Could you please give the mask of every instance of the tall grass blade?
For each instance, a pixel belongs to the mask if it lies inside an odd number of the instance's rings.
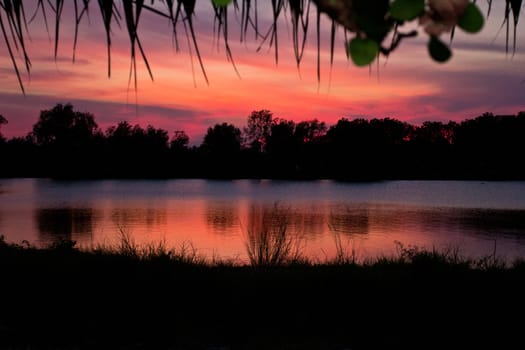
[[[298,234],[290,231],[289,226],[288,213],[275,205],[272,210],[262,209],[262,213],[253,207],[252,219],[253,221],[246,231],[246,237],[245,246],[250,264],[255,267],[276,266],[290,264],[304,260],[301,253],[302,241]]]

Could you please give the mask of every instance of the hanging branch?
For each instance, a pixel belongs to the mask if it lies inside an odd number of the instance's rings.
[[[403,39],[414,36],[417,32],[397,33],[398,25],[417,19],[419,26],[430,36],[429,51],[432,58],[439,62],[444,61],[450,57],[450,49],[437,38],[444,31],[450,31],[453,38],[456,26],[468,32],[474,33],[482,29],[484,17],[488,17],[492,9],[492,0],[487,0],[488,12],[483,17],[474,1],[454,1],[455,15],[450,19],[445,19],[436,4],[428,1],[382,0],[272,0],[268,4],[272,12],[271,22],[267,32],[261,33],[259,29],[259,13],[261,9],[257,0],[206,0],[211,4],[216,17],[217,35],[222,37],[228,61],[232,62],[235,72],[239,75],[229,42],[230,32],[228,17],[228,7],[233,7],[235,15],[239,16],[240,42],[246,42],[249,28],[253,28],[259,51],[264,43],[269,43],[269,49],[273,46],[276,65],[279,60],[278,22],[283,16],[292,23],[292,44],[297,67],[299,67],[303,57],[309,26],[310,7],[313,2],[316,7],[317,78],[320,82],[321,16],[327,16],[331,22],[330,37],[330,68],[334,63],[335,34],[338,27],[343,28],[346,53],[356,65],[368,65],[380,55],[388,55],[395,50]],[[154,15],[169,19],[177,52],[179,48],[177,26],[182,20],[191,55],[194,49],[204,78],[209,83],[199,48],[194,22],[196,0],[150,0],[147,5],[145,0],[96,0],[104,27],[107,50],[107,76],[111,77],[112,24],[120,26],[121,17],[119,10],[121,4],[129,38],[131,59],[130,76],[136,87],[137,75],[136,57],[139,53],[152,80],[153,74],[139,36],[139,19],[144,9]],[[80,23],[89,13],[90,0],[75,1],[53,0],[36,0],[34,13],[28,22],[25,16],[24,0],[0,0],[0,27],[2,37],[22,92],[25,92],[19,68],[18,55],[29,75],[32,64],[25,44],[29,35],[28,25],[41,13],[46,30],[49,36],[47,9],[54,13],[54,58],[57,60],[60,36],[60,26],[64,16],[64,4],[71,4],[74,8],[74,18],[73,60],[75,62]],[[509,52],[511,34],[514,55],[516,50],[517,36],[517,27],[523,0],[504,0],[504,20],[501,27],[506,26],[506,52]],[[389,47],[383,46],[387,37],[393,37]],[[160,10],[156,3],[164,4],[166,11]],[[513,33],[509,32],[511,17],[513,22]]]
[[[31,63],[26,48],[24,37],[24,28],[27,32],[26,20],[22,2],[21,0],[13,0],[5,3],[6,6],[4,7],[7,19],[9,25],[9,29],[15,49],[21,53],[24,59],[25,68],[27,73],[30,73]]]
[[[152,72],[148,61],[143,49],[139,38],[137,32],[138,25],[140,17],[144,4],[144,0],[138,0],[134,1],[130,0],[123,0],[124,14],[126,21],[127,29],[130,40],[131,60],[130,66],[129,81],[133,78],[135,91],[137,88],[137,78],[136,55],[136,48],[137,46],[149,73],[151,80],[153,80]]]
[[[235,64],[229,43],[228,36],[229,38],[228,31],[228,24],[227,7],[220,7],[213,5],[214,10],[215,14],[215,18],[217,25],[217,36],[220,37],[220,33],[222,33],[227,59],[230,63],[231,62],[235,72],[239,78],[241,77],[239,72]]]
[[[56,0],[56,6],[54,7],[50,5],[55,13],[55,36],[54,57],[56,61],[58,53],[59,34],[60,24],[60,20],[62,16],[62,12],[64,3],[64,0]]]
[[[283,5],[283,1],[281,0],[272,0],[273,25],[272,26],[272,37],[270,43],[270,45],[274,44],[275,56],[275,61],[277,65],[278,63],[278,37],[277,24]]]
[[[515,54],[516,48],[517,26],[521,8],[522,4],[522,0],[506,0],[505,20],[507,23],[506,50],[508,54],[509,31],[509,16],[512,11],[513,23],[513,55]],[[510,11],[509,10],[510,7]]]
[[[166,0],[166,5],[168,9],[168,17],[172,25],[173,39],[174,37],[176,52],[180,50],[178,41],[177,30],[177,26],[179,18],[181,13],[181,9],[182,3],[179,1],[177,1],[177,6],[175,11],[174,13],[174,8],[175,4],[173,0]],[[146,6],[146,8],[157,13],[155,9]]]
[[[2,12],[1,10],[0,12],[0,29],[2,32],[3,37],[13,66],[21,89],[23,94],[25,95],[25,91],[23,83],[21,77],[14,55],[6,30],[4,23]],[[5,8],[3,5],[2,8],[5,12]]]
[[[305,0],[289,0],[288,2],[290,7],[292,26],[292,37],[294,52],[297,68],[299,68],[302,58],[306,41],[309,21],[310,1],[306,0],[307,4],[305,7]],[[300,39],[300,34],[303,36]]]
[[[316,28],[317,48],[317,75],[318,87],[320,83],[320,49],[321,45],[320,32],[320,28],[321,12],[319,8],[317,8],[316,15]]]
[[[192,16],[194,15],[195,3],[196,0],[179,0],[177,1],[182,2],[186,17],[185,19],[188,24],[189,31],[191,35],[192,42],[197,55],[200,66],[204,77],[207,84],[209,84],[209,82],[204,66],[198,45],[193,24]]]
[[[113,0],[98,0],[99,5],[103,22],[105,27],[106,37],[108,68],[108,78],[111,77],[111,35],[110,37],[111,31],[111,23],[114,12],[113,9],[114,7]]]
[[[89,16],[88,8],[90,0],[81,0],[83,1],[83,5],[82,10],[79,11],[79,8],[77,2],[79,0],[75,0],[74,2],[75,20],[74,41],[73,46],[73,54],[72,61],[75,62],[76,56],[76,52],[78,36],[79,26],[84,14],[86,14]]]

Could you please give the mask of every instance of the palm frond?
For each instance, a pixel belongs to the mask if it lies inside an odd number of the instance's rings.
[[[291,23],[293,52],[297,67],[301,64],[310,25],[310,16],[315,15],[315,42],[317,46],[317,80],[321,80],[321,16],[327,16],[330,21],[330,68],[334,63],[335,36],[338,28],[342,27],[346,43],[350,35],[369,35],[370,29],[360,28],[359,13],[360,9],[365,8],[369,11],[371,7],[366,0],[270,0],[263,5],[257,0],[235,0],[227,7],[219,7],[210,2],[215,20],[215,33],[225,49],[227,60],[231,62],[235,72],[239,75],[230,44],[231,35],[231,10],[236,17],[239,28],[241,42],[246,42],[252,29],[257,47],[256,51],[260,51],[264,44],[268,44],[269,50],[273,49],[275,62],[279,62],[279,42],[278,23],[283,20]],[[130,79],[137,85],[137,55],[144,61],[148,75],[153,79],[153,73],[139,35],[141,16],[145,10],[150,14],[169,20],[177,52],[179,49],[178,29],[182,23],[189,46],[191,58],[196,54],[204,78],[208,84],[208,78],[200,51],[197,30],[193,21],[197,10],[202,12],[202,7],[196,7],[196,0],[151,0],[147,3],[143,0],[97,0],[99,15],[103,22],[107,52],[107,75],[111,78],[111,64],[112,30],[115,25],[120,26],[120,21],[124,20],[129,39],[131,61],[130,68]],[[75,61],[81,21],[89,15],[89,10],[94,2],[90,0],[76,0],[72,1],[56,0],[38,0],[33,3],[34,12],[30,18],[26,17],[27,2],[20,0],[0,0],[0,28],[4,44],[22,92],[25,93],[23,81],[19,68],[22,64],[29,76],[31,69],[31,62],[26,43],[30,35],[29,26],[40,13],[45,27],[54,45],[54,58],[58,57],[61,23],[69,11],[64,11],[64,6],[73,6],[74,12],[70,19],[74,23],[73,61]],[[505,0],[502,28],[506,27],[506,52],[516,52],[517,27],[523,4],[523,0]],[[401,39],[412,36],[412,32],[399,35],[396,24],[387,28],[394,31],[392,43],[389,48],[380,47],[380,54],[387,55],[395,49]],[[260,11],[271,10],[269,27],[261,29]],[[52,14],[49,20],[54,22],[53,35],[49,32],[48,13]],[[487,0],[488,10],[486,16],[490,16],[493,6],[492,0]],[[388,0],[381,0],[381,4],[388,3]],[[313,3],[317,9],[310,8]],[[511,33],[511,20],[513,28]]]

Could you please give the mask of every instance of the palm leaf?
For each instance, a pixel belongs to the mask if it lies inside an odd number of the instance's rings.
[[[272,0],[270,4],[272,13],[271,23],[267,31],[260,33],[258,15],[261,10],[258,6],[258,0],[234,0],[230,7],[214,7],[218,42],[222,40],[228,61],[232,63],[235,72],[239,75],[229,42],[231,21],[227,11],[232,8],[240,26],[240,42],[246,42],[249,28],[253,28],[258,44],[257,52],[266,43],[274,51],[275,63],[279,63],[279,48],[278,21],[289,14],[292,27],[292,41],[294,56],[298,68],[302,60],[309,27],[310,6],[312,2],[316,5],[317,78],[319,83],[321,76],[321,22],[321,14],[327,15],[331,21],[330,42],[330,67],[332,68],[334,60],[335,34],[338,26],[344,27],[344,35],[347,40],[349,31],[355,34],[356,29],[351,26],[361,5],[366,4],[366,0]],[[177,52],[179,48],[177,33],[177,27],[182,21],[192,58],[194,49],[202,72],[207,83],[208,79],[200,52],[193,19],[196,14],[196,0],[150,0],[147,5],[145,0],[97,0],[100,15],[104,26],[107,51],[107,75],[111,78],[111,67],[112,25],[116,24],[120,27],[119,19],[124,18],[129,38],[131,59],[130,78],[134,80],[135,88],[137,80],[137,54],[141,57],[152,80],[152,71],[139,35],[139,20],[144,9],[155,15],[169,19]],[[57,58],[60,41],[60,26],[63,19],[64,4],[74,5],[74,26],[73,61],[75,61],[78,42],[79,26],[83,18],[89,15],[90,0],[75,1],[53,0],[36,0],[34,13],[28,21],[25,15],[23,0],[0,0],[0,15],[2,36],[14,70],[22,90],[25,93],[19,69],[19,60],[24,62],[26,72],[30,73],[31,63],[26,45],[29,35],[28,24],[34,20],[38,13],[42,14],[44,23],[49,36],[47,11],[52,11],[54,18],[54,48],[54,57]],[[506,26],[506,52],[509,52],[511,35],[512,35],[513,54],[516,50],[517,27],[523,0],[505,0],[504,20],[501,27]],[[401,39],[413,34],[394,33],[393,40],[389,48],[380,48],[381,54],[387,55],[397,47]],[[488,6],[487,18],[491,12],[492,0],[487,0]],[[167,11],[160,11],[156,3],[164,4]],[[118,4],[122,4],[123,17],[120,16]],[[511,18],[513,22],[513,33],[511,34],[510,24]]]
[[[75,62],[78,37],[79,26],[82,19],[85,14],[89,16],[88,8],[89,10],[89,1],[91,0],[82,0],[83,2],[83,6],[81,10],[79,12],[78,0],[74,0],[75,22],[74,38],[73,49],[73,59],[72,57],[73,62]]]
[[[228,62],[231,62],[235,72],[240,79],[240,75],[234,61],[232,52],[229,44],[228,37],[229,37],[228,32],[228,18],[227,11],[228,11],[227,7],[220,7],[213,5],[215,13],[215,18],[217,22],[217,34],[222,33],[226,53]]]
[[[3,37],[14,69],[21,89],[23,94],[25,95],[25,91],[23,83],[21,77],[14,55],[9,39],[4,23],[3,14],[2,16],[2,11],[0,11],[0,29],[2,32]],[[3,5],[2,8],[5,12],[5,8]]]
[[[204,66],[198,45],[193,24],[192,15],[193,17],[195,6],[195,0],[179,0],[177,1],[182,2],[183,6],[186,16],[186,20],[193,44],[194,49],[195,49],[202,72],[204,77],[207,84],[209,84],[209,82]]]
[[[114,7],[113,0],[98,0],[99,7],[101,12],[101,16],[104,24],[106,34],[106,38],[108,66],[108,77],[111,77],[111,27],[112,19],[114,12]]]

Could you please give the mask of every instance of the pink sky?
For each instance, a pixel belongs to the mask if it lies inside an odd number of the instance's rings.
[[[497,34],[503,18],[503,1],[494,3],[492,12],[482,33],[470,36],[458,30],[452,45],[454,54],[451,60],[444,64],[435,63],[428,56],[425,45],[426,36],[421,32],[419,38],[403,42],[387,61],[383,58],[372,69],[355,67],[347,61],[344,51],[342,34],[336,38],[336,55],[331,75],[329,67],[328,20],[323,21],[322,73],[321,82],[317,82],[315,31],[313,23],[300,71],[296,67],[290,40],[292,30],[283,20],[279,25],[280,38],[279,65],[274,63],[274,51],[266,46],[257,53],[258,42],[239,43],[237,32],[232,30],[230,42],[240,78],[236,74],[223,49],[213,45],[212,14],[208,1],[197,1],[201,8],[195,21],[201,51],[209,79],[207,85],[194,58],[194,75],[184,35],[180,33],[181,52],[175,52],[169,24],[158,17],[146,15],[141,19],[140,34],[153,71],[154,81],[150,80],[142,61],[138,58],[139,78],[137,93],[128,87],[130,60],[127,32],[114,26],[112,54],[112,76],[108,80],[105,37],[95,4],[89,20],[81,24],[76,63],[71,63],[73,23],[65,14],[61,23],[59,54],[56,62],[53,57],[54,41],[50,40],[40,17],[29,26],[31,38],[28,49],[32,62],[31,76],[24,76],[26,96],[21,93],[4,44],[0,41],[0,112],[10,123],[1,128],[5,137],[22,136],[31,130],[41,110],[52,108],[57,103],[72,103],[76,110],[93,113],[100,127],[104,129],[123,120],[143,126],[150,124],[170,131],[184,130],[188,133],[192,144],[199,144],[207,128],[219,122],[230,122],[241,128],[252,110],[269,109],[278,117],[299,121],[317,118],[331,125],[342,117],[390,117],[417,124],[427,120],[461,120],[475,117],[485,112],[500,114],[514,114],[525,109],[525,37],[522,24],[518,27],[517,50],[513,56],[505,54],[505,30]],[[64,10],[66,14],[72,10],[67,3]],[[269,16],[262,11],[261,22]],[[232,14],[230,26],[236,27]],[[479,2],[483,10],[486,2]]]

